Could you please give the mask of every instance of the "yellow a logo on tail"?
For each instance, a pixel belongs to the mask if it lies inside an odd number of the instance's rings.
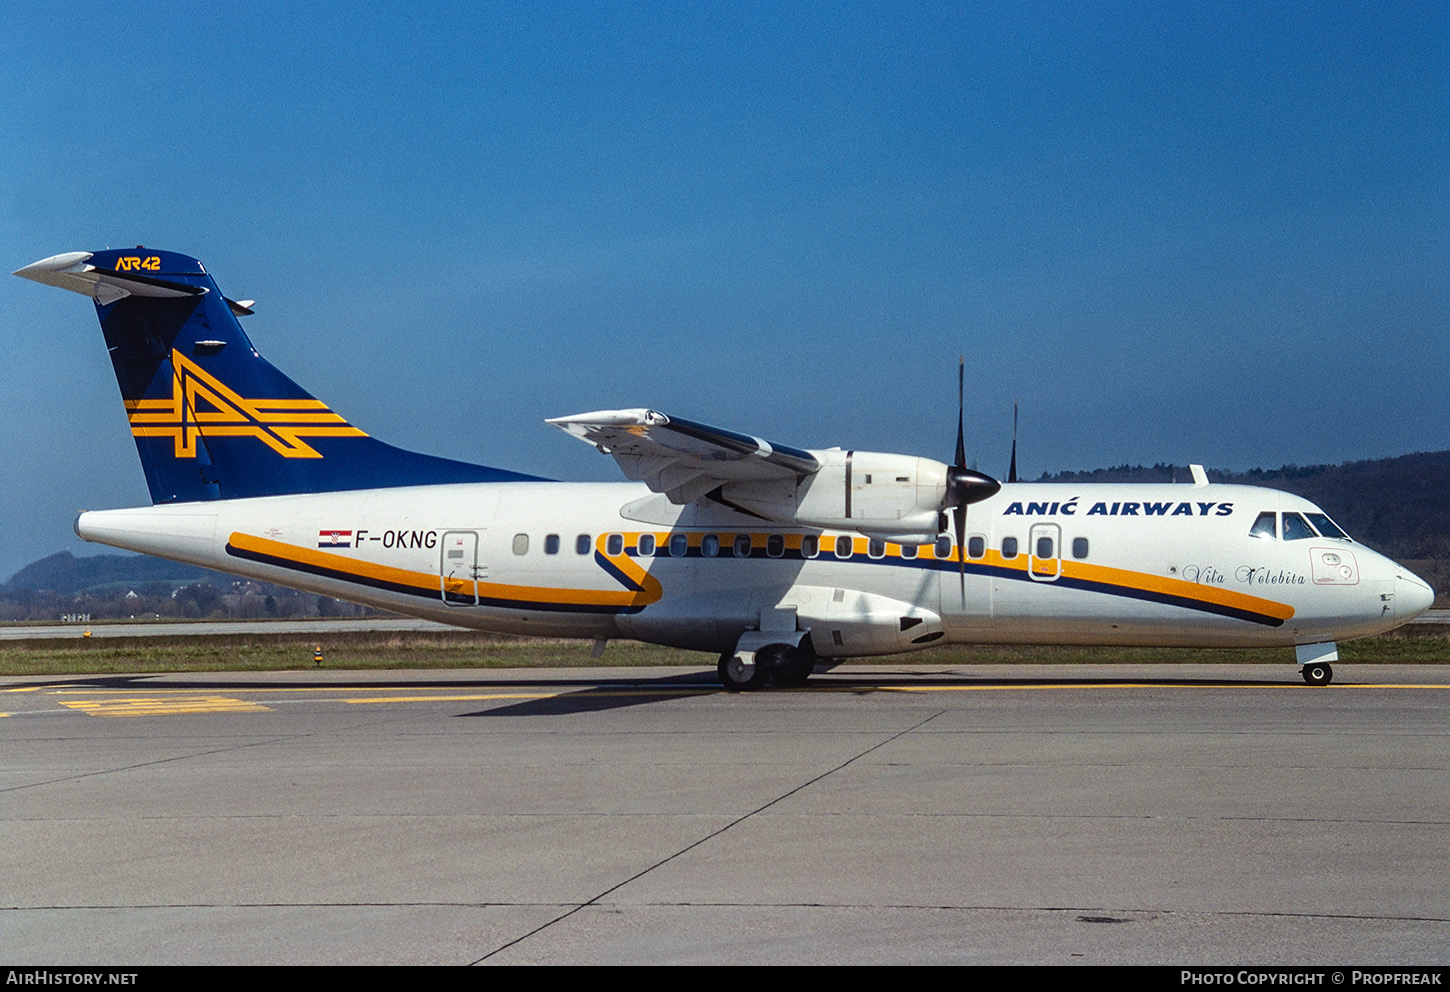
[[[242,397],[174,348],[171,354],[173,374],[170,398],[126,401],[126,408],[134,437],[172,437],[175,458],[195,458],[197,437],[255,437],[286,458],[322,458],[303,438],[367,437],[365,432],[353,427],[318,399],[249,399]]]

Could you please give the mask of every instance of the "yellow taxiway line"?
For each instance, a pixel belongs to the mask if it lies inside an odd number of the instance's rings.
[[[170,697],[162,698],[148,697],[110,698],[102,700],[62,700],[62,705],[95,716],[113,717],[167,715],[205,713],[270,712],[269,708],[259,704],[229,697],[192,695],[185,697]]]

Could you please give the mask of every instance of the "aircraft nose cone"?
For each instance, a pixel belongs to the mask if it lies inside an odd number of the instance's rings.
[[[1395,601],[1397,614],[1400,619],[1409,620],[1419,616],[1430,608],[1434,600],[1434,591],[1429,585],[1415,576],[1402,573],[1397,575]]]

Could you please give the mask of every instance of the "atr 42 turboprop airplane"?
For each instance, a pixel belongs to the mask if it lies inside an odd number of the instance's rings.
[[[613,457],[631,483],[562,483],[397,449],[363,433],[261,358],[237,322],[250,305],[227,300],[200,262],[182,254],[140,248],[54,255],[14,274],[93,298],[154,506],[80,513],[74,528],[85,539],[464,627],[595,641],[624,638],[720,654],[719,677],[732,691],[803,682],[818,664],[955,643],[1291,647],[1308,683],[1328,684],[1337,641],[1386,632],[1427,610],[1434,593],[1410,571],[1351,539],[1311,502],[1265,488],[1210,484],[1196,465],[1192,485],[1075,485],[1002,483],[966,467],[960,424],[954,465],[912,456],[837,449],[805,450],[643,409],[587,413],[548,421]]]

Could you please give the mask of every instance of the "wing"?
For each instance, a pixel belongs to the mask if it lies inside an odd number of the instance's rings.
[[[689,504],[726,484],[743,482],[798,481],[820,470],[821,462],[808,451],[644,409],[601,411],[551,419],[546,421],[613,456],[628,479],[642,482],[679,505]]]

